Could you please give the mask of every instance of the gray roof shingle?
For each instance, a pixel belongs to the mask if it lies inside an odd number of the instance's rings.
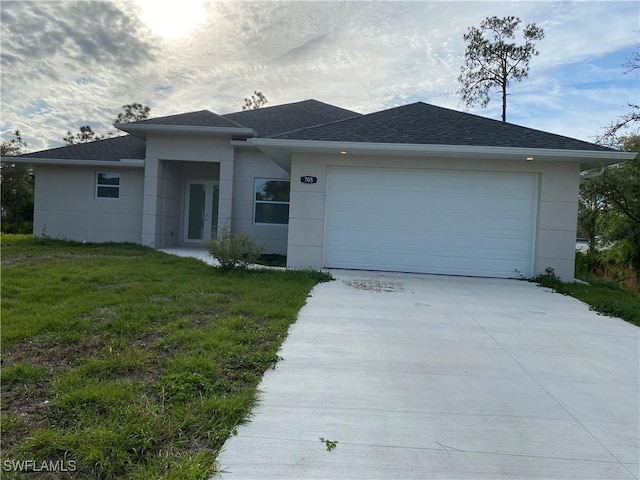
[[[361,115],[354,112],[314,100],[305,101],[233,113],[222,116],[206,110],[148,119],[130,123],[124,125],[157,125],[196,126],[234,128],[253,128],[262,136],[330,122]],[[145,141],[134,136],[126,135],[103,140],[55,148],[21,155],[21,157],[58,159],[118,161],[122,158],[137,159],[145,159]]]
[[[243,128],[243,126],[231,120],[207,110],[186,113],[154,118],[123,124],[121,125],[160,125],[183,126],[221,127],[226,128]]]
[[[265,107],[258,109],[237,112],[223,115],[228,119],[255,130],[261,138],[299,129],[360,116],[362,114],[311,99],[304,101],[270,107]]]
[[[139,121],[133,124],[201,126],[235,128],[249,127],[257,131],[259,136],[279,139],[351,142],[514,147],[553,149],[599,151],[617,151],[606,147],[583,141],[419,102],[365,115],[314,100],[300,102],[233,113],[221,116],[206,110]],[[126,135],[88,143],[67,146],[25,154],[19,157],[28,158],[117,161],[123,158],[145,159],[145,141],[130,135]]]
[[[511,147],[600,151],[613,151],[613,149],[587,142],[487,118],[419,102],[324,125],[301,129],[291,132],[273,135],[272,138],[297,140],[416,144]]]
[[[123,158],[130,159],[144,159],[146,145],[144,141],[129,135],[125,135],[97,141],[66,146],[20,155],[23,158],[40,158],[57,159],[90,160],[117,161]]]

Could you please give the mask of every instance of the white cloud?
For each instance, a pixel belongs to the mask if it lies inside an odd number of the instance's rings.
[[[168,39],[176,39],[184,36],[199,23],[204,20],[206,12],[203,0],[160,1],[153,0],[134,0],[139,8],[138,13],[141,21],[156,34]]]
[[[604,125],[624,111],[626,102],[637,98],[637,90],[610,61],[634,52],[639,7],[636,2],[269,2],[209,1],[186,35],[172,40],[155,34],[140,18],[139,5],[129,0],[109,2],[2,2],[2,130],[20,128],[32,149],[58,145],[66,131],[88,123],[97,131],[107,131],[121,105],[137,101],[149,104],[155,116],[206,108],[222,113],[238,110],[244,97],[259,89],[268,97],[270,105],[311,98],[363,112],[369,112],[419,100],[462,110],[456,91],[458,75],[464,49],[463,32],[487,16],[517,15],[526,23],[535,22],[545,29],[546,37],[539,45],[540,55],[532,61],[530,78],[512,87],[508,110],[510,121],[588,140]],[[499,118],[499,100],[496,96],[487,110],[471,109],[473,113]]]

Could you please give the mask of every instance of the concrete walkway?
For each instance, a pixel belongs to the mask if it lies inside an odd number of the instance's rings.
[[[332,271],[338,281],[317,285],[279,353],[285,358],[263,378],[261,400],[249,423],[238,428],[238,435],[229,439],[218,459],[224,479],[519,479],[637,479],[639,475],[639,339],[640,329],[621,320],[599,316],[578,301],[522,281],[423,275]],[[330,452],[320,438],[338,442]]]
[[[211,256],[204,248],[192,247],[174,247],[172,248],[167,248],[159,249],[161,252],[177,256],[191,258],[195,258],[200,260],[210,265],[216,266],[220,264],[214,259]]]
[[[171,248],[164,248],[158,250],[164,253],[181,257],[194,258],[213,266],[219,266],[220,264],[217,259],[214,259],[204,248],[190,247],[173,247]],[[285,270],[285,267],[271,266],[256,264],[252,264],[247,268],[252,269],[262,269],[281,270]]]

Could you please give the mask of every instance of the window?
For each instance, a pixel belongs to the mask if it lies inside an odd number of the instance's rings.
[[[120,173],[98,172],[96,176],[96,198],[112,198],[116,199],[119,198],[120,178]]]
[[[255,203],[254,218],[254,222],[258,224],[288,224],[289,214],[290,182],[285,180],[255,179],[254,186],[254,199]]]

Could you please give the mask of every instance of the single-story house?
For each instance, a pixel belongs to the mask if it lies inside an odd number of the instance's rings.
[[[583,172],[634,158],[629,154],[591,143],[419,102],[364,115],[314,100],[306,101],[221,115],[206,110],[114,125],[128,135],[31,153],[10,160],[33,164],[36,177],[34,235],[46,230],[48,236],[88,242],[132,242],[159,248],[198,245],[220,232],[224,224],[267,244],[267,252],[286,255],[289,268],[340,268],[497,277],[531,277],[550,267],[563,279],[573,279],[579,182]]]

